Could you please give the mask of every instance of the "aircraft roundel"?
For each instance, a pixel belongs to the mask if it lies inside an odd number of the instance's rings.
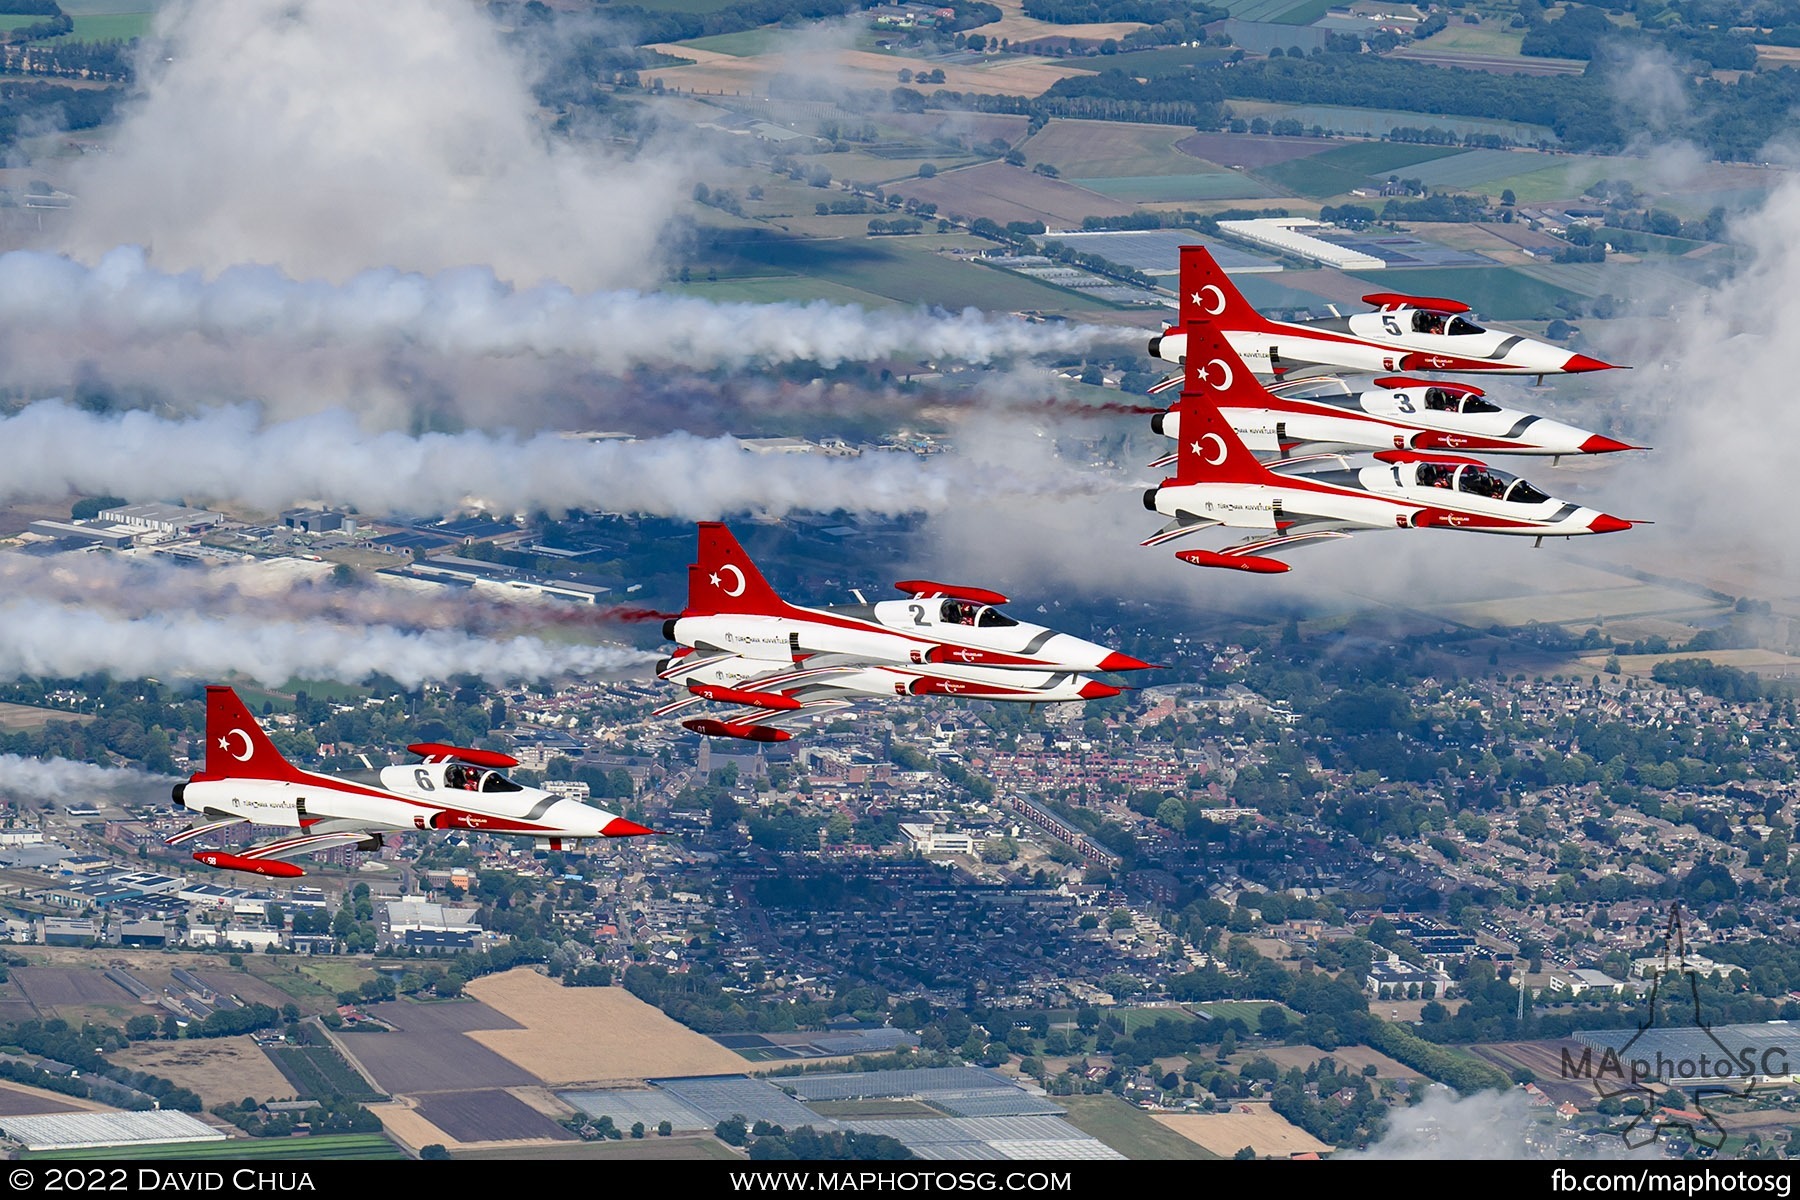
[[[1215,316],[1222,314],[1226,306],[1225,298],[1222,291],[1217,285],[1207,284],[1199,290],[1199,296],[1206,296],[1210,293],[1212,299],[1210,303],[1202,305],[1204,311]]]
[[[1208,433],[1202,436],[1202,441],[1216,448],[1216,454],[1209,454],[1204,457],[1204,461],[1209,465],[1221,465],[1227,457],[1227,447],[1222,437],[1216,433]]]
[[[742,571],[734,565],[726,564],[719,568],[720,577],[728,574],[735,579],[735,587],[727,587],[720,583],[721,590],[728,596],[735,598],[741,596],[745,589],[745,581]]]
[[[1234,374],[1230,366],[1221,359],[1215,358],[1208,361],[1198,374],[1213,390],[1224,391],[1230,388],[1234,380]],[[1218,383],[1213,383],[1212,372],[1215,365],[1223,374],[1223,381]]]
[[[253,744],[247,732],[242,729],[233,729],[224,735],[221,741],[221,748],[232,754],[233,758],[241,762],[247,762],[252,757],[254,750]],[[242,753],[233,752],[229,743],[234,738],[241,739]]]

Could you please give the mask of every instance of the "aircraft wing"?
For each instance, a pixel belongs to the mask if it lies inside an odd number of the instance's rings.
[[[1152,546],[1161,544],[1223,523],[1215,519],[1198,517],[1185,514],[1174,518],[1149,538],[1141,542],[1140,546]]]
[[[738,677],[727,687],[731,692],[783,694],[805,706],[809,697],[821,691],[832,677],[852,673],[870,665],[867,660],[839,655],[813,655],[793,664],[766,663],[767,670]],[[732,662],[747,663],[752,661],[731,653],[704,657],[692,656],[671,663],[660,676],[685,684],[698,675],[703,686],[711,669],[725,666]],[[689,694],[651,710],[654,716],[665,716],[707,702],[708,696]],[[743,707],[745,713],[790,712],[795,710],[784,708],[767,708],[747,702]]]
[[[176,846],[219,830],[248,822],[247,817],[231,816],[201,824],[197,824],[166,839],[165,845]]]

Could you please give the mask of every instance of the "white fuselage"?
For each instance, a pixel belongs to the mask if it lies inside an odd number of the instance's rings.
[[[1261,453],[1276,453],[1299,444],[1311,449],[1447,449],[1455,451],[1559,456],[1623,447],[1583,429],[1521,411],[1499,407],[1479,397],[1427,385],[1394,389],[1382,388],[1336,395],[1282,397],[1271,407],[1224,407],[1220,410],[1250,450]],[[1180,414],[1172,411],[1160,415],[1156,426],[1164,436],[1179,438]]]
[[[1276,323],[1269,329],[1221,331],[1234,351],[1259,375],[1270,376],[1286,369],[1316,365],[1373,373],[1401,370],[1433,370],[1537,375],[1565,373],[1580,356],[1539,340],[1489,329],[1458,335],[1412,332],[1410,309],[1394,313],[1368,313],[1316,322]],[[1171,327],[1157,341],[1156,357],[1172,363],[1183,362],[1186,354],[1186,333]],[[1394,318],[1392,329],[1383,319]]]
[[[459,828],[571,838],[598,838],[617,815],[590,805],[512,783],[498,772],[440,762],[382,768],[378,787],[302,772],[293,780],[250,778],[193,779],[184,786],[181,805],[194,812],[239,816],[256,824],[301,829],[314,822],[342,821],[376,830]],[[478,790],[446,786],[446,772],[452,768],[476,772]]]
[[[871,697],[930,694],[1034,702],[1069,701],[1094,698],[1097,682],[1074,672],[1023,668],[1000,668],[939,664],[914,669],[904,666],[867,666],[812,674],[802,663],[789,675],[769,676],[769,661],[741,656],[708,660],[696,653],[693,666],[684,670],[681,659],[674,660],[663,673],[664,677],[683,684],[699,684],[771,692],[809,685],[821,689]]]
[[[1114,669],[1102,665],[1119,657],[1108,648],[1040,626],[1012,621],[992,607],[935,597],[888,601],[842,609],[796,609],[779,616],[736,614],[681,617],[672,623],[672,640],[682,645],[726,651],[765,662],[792,662],[797,651],[809,654],[838,654],[884,663],[1059,669],[1069,671]],[[952,619],[965,612],[970,621]]]
[[[1537,536],[1573,536],[1592,532],[1603,513],[1542,495],[1513,477],[1474,466],[1454,469],[1446,488],[1420,481],[1421,468],[1433,464],[1409,463],[1376,465],[1258,483],[1195,483],[1164,486],[1155,492],[1155,509],[1164,515],[1196,517],[1234,528],[1275,530],[1279,520],[1321,521],[1347,526],[1386,528],[1433,524],[1482,532]],[[1506,485],[1500,498],[1479,494],[1458,485],[1479,479],[1497,479]],[[1480,472],[1463,477],[1461,471]]]

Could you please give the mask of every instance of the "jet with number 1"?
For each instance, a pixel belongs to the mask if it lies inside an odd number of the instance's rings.
[[[1257,374],[1279,378],[1291,373],[1324,370],[1373,373],[1427,371],[1543,376],[1614,369],[1614,365],[1523,335],[1485,328],[1469,318],[1469,305],[1453,300],[1379,291],[1362,297],[1376,312],[1292,322],[1269,320],[1250,305],[1203,245],[1183,245],[1180,250],[1180,301],[1178,323],[1149,341],[1150,356],[1180,364],[1187,354],[1185,326],[1199,317],[1214,321],[1234,349]]]
[[[733,707],[721,716],[688,718],[681,724],[703,735],[783,742],[793,735],[784,725],[873,698],[925,695],[996,701],[1069,702],[1111,697],[1123,690],[1089,675],[1145,669],[1151,664],[1086,640],[1012,618],[999,610],[1008,598],[987,589],[912,579],[895,584],[908,598],[830,607],[801,607],[780,598],[724,524],[705,521],[698,526],[698,560],[689,567],[689,599],[682,614],[665,622],[662,634],[678,648],[658,664],[658,677],[682,685],[687,694],[654,710],[654,716],[677,713],[709,701]]]
[[[1301,545],[1348,536],[1353,529],[1435,528],[1535,537],[1567,537],[1627,530],[1633,522],[1548,496],[1523,479],[1492,469],[1478,459],[1429,451],[1385,450],[1372,454],[1372,465],[1352,466],[1349,456],[1326,453],[1263,463],[1246,446],[1221,410],[1248,407],[1264,392],[1219,330],[1197,321],[1185,330],[1190,352],[1184,367],[1186,385],[1176,409],[1180,432],[1175,475],[1144,494],[1144,506],[1171,519],[1141,545],[1156,545],[1216,526],[1251,531],[1244,540],[1220,550],[1184,550],[1175,556],[1190,564],[1265,573],[1287,572],[1288,564],[1270,556]]]
[[[166,839],[167,845],[201,844],[223,830],[248,824],[286,829],[285,834],[250,847],[206,847],[192,853],[194,860],[216,868],[290,879],[306,873],[290,859],[337,848],[378,849],[387,833],[452,829],[530,836],[540,850],[574,850],[589,840],[651,834],[655,831],[598,807],[514,782],[502,772],[518,761],[500,752],[423,742],[407,747],[423,761],[371,770],[363,777],[325,775],[296,768],[276,748],[232,688],[208,686],[204,769],[172,788],[173,802],[201,818],[195,825]]]

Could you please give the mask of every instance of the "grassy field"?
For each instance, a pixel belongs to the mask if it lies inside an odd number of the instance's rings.
[[[1493,19],[1472,27],[1455,20],[1446,28],[1429,38],[1415,44],[1418,48],[1436,54],[1453,53],[1486,56],[1517,56],[1524,36],[1522,32],[1503,27]]]
[[[92,722],[95,715],[71,712],[66,710],[8,703],[0,703],[0,730],[18,731],[40,729],[51,721],[67,721],[77,723]]]
[[[1198,161],[1176,149],[1174,145],[1192,132],[1181,126],[1076,120],[1052,120],[1019,147],[1029,163],[1049,163],[1064,174],[1096,178],[1192,174],[1198,167]]]
[[[1305,196],[1320,199],[1347,194],[1354,189],[1370,187],[1376,180],[1390,174],[1417,175],[1414,165],[1445,156],[1445,148],[1413,144],[1378,142],[1359,142],[1332,148],[1312,156],[1269,165],[1255,172],[1259,177]]]
[[[48,41],[87,41],[128,40],[142,36],[149,29],[151,13],[113,13],[115,14],[73,15],[73,29],[71,33]]]
[[[1113,60],[1118,69],[1138,78],[1155,78],[1166,75],[1181,75],[1197,64],[1214,62],[1232,52],[1227,47],[1207,47],[1173,46],[1132,52],[1119,55]]]
[[[768,53],[779,46],[782,34],[778,30],[765,28],[696,38],[676,44],[696,49],[739,57],[753,57]],[[715,8],[723,8],[729,5],[721,4]]]
[[[1297,25],[1308,25],[1322,17],[1332,5],[1331,0],[1227,0],[1226,6],[1231,15],[1241,20]]]
[[[1475,149],[1438,155],[1434,159],[1406,172],[1406,177],[1417,178],[1427,186],[1471,190],[1489,187],[1492,182],[1560,164],[1566,159],[1534,151],[1516,150]]]
[[[1577,294],[1547,283],[1510,268],[1415,268],[1392,271],[1357,271],[1349,274],[1374,284],[1380,290],[1398,290],[1417,295],[1452,296],[1470,305],[1478,314],[1498,321],[1531,319],[1546,320],[1562,314],[1558,301],[1579,308],[1584,299]]]
[[[1271,199],[1279,193],[1251,175],[1238,172],[1220,171],[1180,175],[1092,178],[1072,178],[1070,182],[1111,198],[1135,204],[1152,204]]]
[[[22,1159],[49,1161],[78,1159],[102,1161],[109,1160],[306,1160],[403,1159],[409,1157],[391,1141],[380,1134],[346,1134],[299,1138],[232,1138],[224,1142],[126,1146],[20,1153]]]
[[[1068,1119],[1072,1124],[1134,1160],[1200,1160],[1220,1157],[1192,1141],[1162,1126],[1149,1114],[1110,1095],[1082,1095],[1056,1098],[1068,1111]]]
[[[1250,1029],[1255,1030],[1262,1009],[1272,1004],[1280,1009],[1280,1003],[1273,1001],[1216,1001],[1193,1006],[1195,1011],[1217,1020],[1242,1020]]]
[[[1259,116],[1271,121],[1287,118],[1298,119],[1306,129],[1317,125],[1330,132],[1381,138],[1395,128],[1406,127],[1447,129],[1457,133],[1493,133],[1524,143],[1534,144],[1540,140],[1555,143],[1558,137],[1550,127],[1498,120],[1347,106],[1295,104],[1285,102],[1233,99],[1226,104],[1232,116],[1250,120]]]

